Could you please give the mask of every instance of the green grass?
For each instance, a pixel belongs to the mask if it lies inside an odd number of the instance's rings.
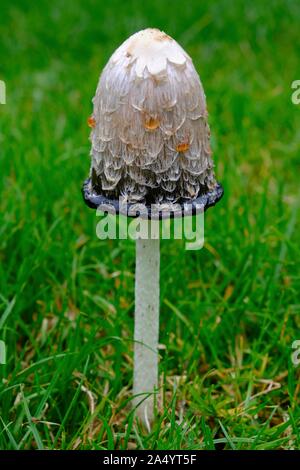
[[[7,83],[7,105],[0,105],[0,338],[7,344],[7,364],[0,366],[0,449],[300,449],[299,370],[291,364],[292,341],[300,339],[299,206],[300,107],[291,103],[291,82],[299,78],[299,38],[300,4],[295,0],[212,2],[173,0],[172,5],[162,0],[142,1],[14,1],[2,0],[0,18],[0,79]],[[185,251],[183,241],[163,241],[161,265],[161,345],[159,410],[152,432],[148,435],[134,422],[130,406],[134,293],[134,243],[130,241],[99,241],[96,237],[96,214],[83,205],[80,189],[89,169],[89,130],[86,124],[100,71],[115,48],[131,33],[148,26],[160,27],[178,40],[193,58],[206,90],[217,175],[226,190],[223,200],[205,215],[205,248],[198,252]]]

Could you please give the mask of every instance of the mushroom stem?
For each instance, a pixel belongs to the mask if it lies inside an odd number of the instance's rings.
[[[134,398],[133,403],[136,408],[136,414],[144,426],[149,430],[153,419],[154,410],[155,394],[158,384],[158,349],[159,327],[159,282],[160,260],[160,239],[151,239],[149,234],[149,239],[136,239],[135,306],[134,351],[134,383],[133,388]]]

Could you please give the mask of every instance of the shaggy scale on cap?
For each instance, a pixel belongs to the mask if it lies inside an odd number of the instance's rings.
[[[207,121],[206,101],[202,85],[191,59],[175,40],[157,29],[146,29],[135,34],[125,41],[114,53],[101,74],[93,102],[94,106],[93,114],[90,120],[92,149],[91,180],[92,190],[109,198],[124,197],[129,203],[142,202],[150,203],[175,202],[181,200],[192,200],[216,187],[209,140],[210,133]]]

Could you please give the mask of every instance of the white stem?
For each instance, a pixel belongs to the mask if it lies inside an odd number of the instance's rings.
[[[134,341],[134,384],[133,389],[134,397],[133,404],[137,407],[136,414],[149,431],[153,419],[155,392],[158,385],[158,349],[159,327],[159,280],[160,258],[160,239],[144,239],[140,239],[136,240],[136,263],[135,286],[135,318]]]

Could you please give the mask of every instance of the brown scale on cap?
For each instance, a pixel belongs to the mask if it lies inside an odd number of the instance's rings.
[[[155,116],[145,116],[144,121],[144,125],[145,129],[150,130],[148,131],[153,131],[155,130],[159,127],[160,123],[159,119]]]
[[[187,142],[184,142],[177,144],[176,149],[177,152],[183,153],[189,150],[190,144]]]
[[[91,116],[87,119],[87,123],[90,128],[95,128],[96,124],[96,122],[93,116]]]

